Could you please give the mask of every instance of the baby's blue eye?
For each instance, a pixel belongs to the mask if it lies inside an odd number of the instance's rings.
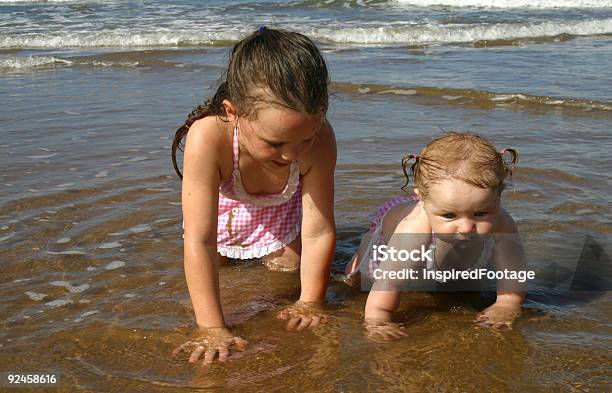
[[[444,218],[448,219],[452,219],[456,217],[457,216],[453,213],[448,213],[440,215]]]
[[[474,216],[479,217],[483,217],[487,215],[489,213],[487,212],[478,212],[474,213]]]

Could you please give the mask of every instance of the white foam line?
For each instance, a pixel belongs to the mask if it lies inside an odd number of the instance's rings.
[[[55,252],[53,251],[46,251],[46,253],[54,255],[82,255],[87,253],[81,250],[68,250],[66,251]]]
[[[229,30],[223,31],[195,31],[167,32],[153,32],[126,30],[120,31],[72,32],[67,32],[51,34],[15,35],[3,35],[0,39],[0,48],[50,48],[73,47],[135,47],[158,46],[178,46],[179,44],[204,45],[219,41],[237,41],[247,32]]]
[[[390,93],[398,95],[416,95],[418,91],[414,90],[410,89],[411,90],[405,90],[399,89],[397,90],[390,90],[380,91],[379,94],[386,94]]]
[[[519,23],[503,23],[472,25],[457,25],[449,24],[445,25],[431,24],[391,26],[369,26],[346,28],[321,28],[313,29],[307,33],[315,38],[338,43],[369,44],[400,44],[423,43],[460,43],[490,40],[532,38],[568,34],[580,36],[608,34],[612,33],[612,18],[606,19],[565,22]]]
[[[113,261],[105,266],[105,269],[110,270],[112,270],[125,266],[125,262],[121,261]]]
[[[53,154],[41,155],[36,155],[28,156],[28,158],[35,159],[45,159],[53,157],[59,154],[60,153],[51,153]]]
[[[27,57],[11,56],[12,57],[0,59],[0,69],[25,69],[38,67],[48,65],[52,65],[56,63],[71,64],[73,62],[66,60],[48,56],[29,56]]]
[[[98,248],[105,249],[109,249],[119,247],[122,245],[118,242],[108,242],[100,245]]]
[[[63,299],[59,299],[57,300],[56,300],[45,303],[45,305],[49,306],[54,308],[57,307],[63,306],[68,304],[72,304],[74,302],[71,300]]]
[[[8,235],[0,238],[0,242],[1,242],[10,238],[14,237],[15,235],[16,234],[12,233]]]
[[[28,291],[24,293],[32,300],[36,301],[40,301],[44,299],[47,295],[48,294],[34,292],[32,291]]]
[[[612,0],[396,0],[397,3],[426,7],[435,6],[466,7],[503,8],[536,8],[540,9],[553,8],[606,8],[612,6]]]

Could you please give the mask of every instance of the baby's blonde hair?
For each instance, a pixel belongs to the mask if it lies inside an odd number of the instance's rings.
[[[472,133],[448,132],[435,139],[424,148],[420,155],[408,154],[402,160],[402,166],[406,179],[406,184],[402,187],[403,191],[409,182],[408,166],[413,159],[414,161],[410,169],[421,198],[427,199],[432,185],[447,179],[456,179],[480,188],[490,188],[500,195],[505,185],[504,180],[512,171],[518,160],[518,152],[512,148],[506,148],[499,152],[495,149],[494,145],[484,138]],[[511,155],[510,160],[505,161],[504,156],[507,152]]]

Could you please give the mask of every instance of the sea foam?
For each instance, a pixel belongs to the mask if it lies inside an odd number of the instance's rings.
[[[612,18],[598,20],[554,22],[550,21],[538,23],[497,23],[470,25],[450,24],[441,25],[429,23],[425,24],[396,25],[386,26],[368,26],[345,28],[323,28],[312,31],[311,34],[314,38],[339,43],[368,44],[412,44],[435,43],[465,43],[483,41],[535,38],[539,37],[556,36],[563,34],[582,36],[608,34],[612,33]]]
[[[459,43],[486,40],[499,40],[523,38],[533,38],[565,34],[578,36],[599,35],[612,33],[612,18],[586,20],[531,22],[462,24],[412,23],[384,23],[377,22],[363,23],[356,27],[335,23],[329,23],[322,26],[306,25],[300,30],[315,39],[338,43],[366,44],[431,43]],[[242,32],[230,31],[211,32],[182,30],[166,32],[127,31],[121,32],[102,31],[90,32],[74,32],[68,31],[43,34],[14,35],[8,34],[0,37],[0,48],[51,48],[84,47],[124,47],[195,46],[209,46],[220,42],[235,41],[242,37]],[[31,60],[19,60],[26,64]],[[136,161],[142,158],[137,157],[130,160]],[[51,59],[41,60],[51,62]]]
[[[396,0],[397,3],[426,7],[435,6],[466,7],[497,8],[507,9],[514,8],[535,8],[539,9],[560,8],[604,8],[612,6],[612,0]]]

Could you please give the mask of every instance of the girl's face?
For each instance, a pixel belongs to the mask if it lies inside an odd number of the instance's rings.
[[[492,233],[496,224],[500,210],[500,199],[497,193],[492,189],[483,189],[469,184],[460,180],[449,179],[431,185],[427,199],[421,201],[435,235],[441,234],[443,239],[451,242],[455,241],[468,240],[475,235]]]
[[[256,119],[238,118],[237,120],[241,142],[253,158],[270,164],[276,167],[283,167],[288,165],[293,161],[299,161],[312,147],[325,120],[324,114],[307,114],[284,108],[274,107],[258,109]]]

